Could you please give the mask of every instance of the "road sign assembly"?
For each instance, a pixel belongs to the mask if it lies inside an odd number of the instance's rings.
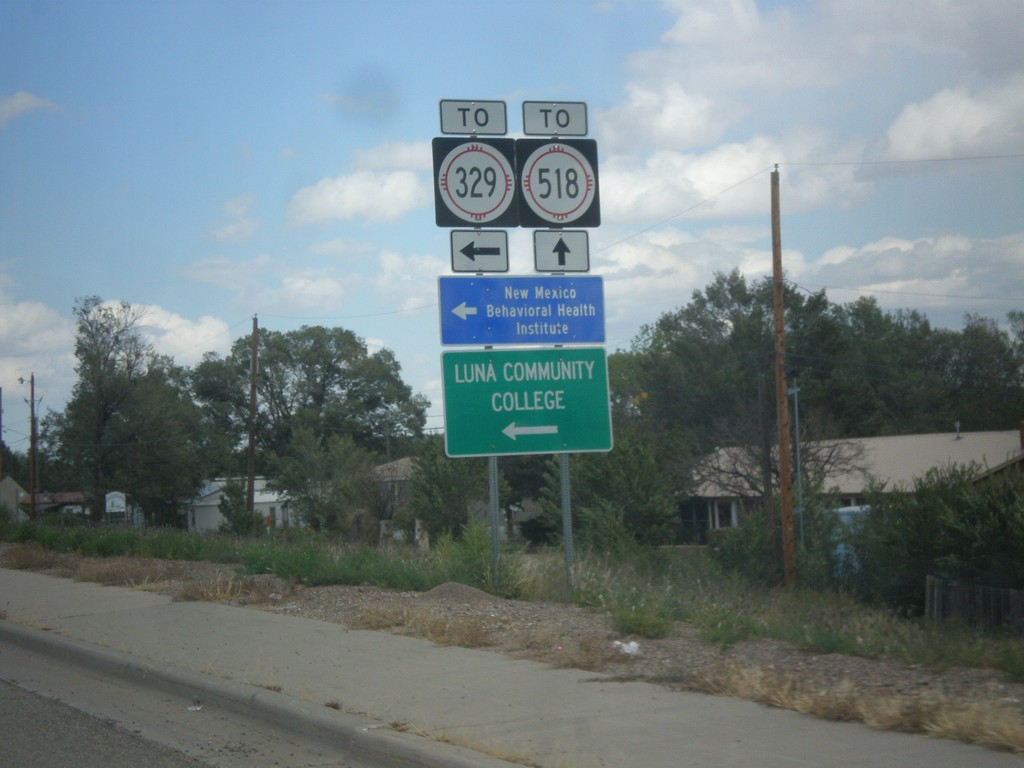
[[[609,451],[612,446],[610,406],[606,354],[601,347],[451,351],[442,353],[443,391],[446,424],[445,435],[446,453],[453,457],[549,453]]]
[[[604,278],[584,274],[590,266],[588,228],[600,225],[597,141],[580,137],[588,134],[585,102],[523,102],[523,132],[528,138],[487,138],[508,132],[504,101],[441,100],[441,136],[432,140],[436,224],[450,229],[451,270],[462,275],[438,277],[441,341],[444,346],[476,346],[484,349],[442,352],[445,446],[448,456],[490,456],[489,473],[495,488],[497,455],[562,453],[563,484],[567,485],[567,453],[612,450],[612,436],[606,351],[600,345],[605,344]],[[534,267],[540,276],[492,275],[509,270],[508,227],[534,227]],[[496,493],[492,493],[492,517],[497,515]]]

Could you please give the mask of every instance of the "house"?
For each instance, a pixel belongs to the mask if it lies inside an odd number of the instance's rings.
[[[225,520],[220,510],[220,503],[223,497],[225,487],[231,479],[219,478],[210,481],[202,488],[189,506],[186,517],[188,530],[195,532],[217,531]],[[266,478],[256,478],[254,484],[254,511],[272,527],[283,528],[294,524],[290,517],[287,501],[285,494],[267,488]],[[246,479],[234,479],[245,487]]]
[[[407,457],[388,462],[375,468],[374,473],[379,483],[383,509],[382,519],[390,521],[395,518],[395,513],[407,505],[411,498],[411,480],[415,467],[414,459]]]
[[[36,494],[34,502],[35,514],[37,518],[67,515],[77,515],[88,521],[90,514],[89,500],[85,492],[41,492]],[[28,499],[23,499],[23,505],[28,505]]]
[[[4,507],[12,513],[14,522],[22,522],[28,519],[27,510],[22,508],[22,503],[27,500],[28,494],[11,476],[5,476],[0,481],[0,507]]]
[[[907,488],[931,469],[952,466],[976,466],[981,468],[980,476],[1021,466],[1024,461],[1024,429],[1018,430],[910,435],[808,442],[801,446],[806,456],[812,456],[821,473],[824,489],[835,494],[837,507],[850,507],[863,504],[868,486],[874,481],[890,489]],[[694,496],[681,506],[681,523],[684,533],[699,537],[703,531],[737,526],[742,508],[760,504],[759,491],[760,470],[756,454],[744,446],[716,449],[696,466]]]

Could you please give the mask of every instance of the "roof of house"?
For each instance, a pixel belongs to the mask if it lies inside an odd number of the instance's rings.
[[[224,479],[215,479],[210,481],[201,489],[190,505],[195,508],[219,504],[221,494],[228,481]],[[287,502],[287,494],[282,491],[278,491],[267,488],[267,482],[265,478],[255,478],[253,503],[257,505],[283,503]],[[246,481],[241,479],[243,488]]]
[[[378,479],[382,481],[396,481],[407,480],[411,478],[414,470],[414,459],[409,457],[405,457],[377,466],[374,471]]]
[[[1024,454],[1021,433],[1017,430],[983,432],[926,434],[852,439],[809,443],[805,447],[819,450],[846,450],[851,457],[840,468],[827,473],[824,483],[825,489],[836,489],[844,495],[861,494],[871,479],[882,483],[889,489],[908,488],[931,469],[951,466],[976,466],[983,470],[999,466]],[[703,470],[695,492],[698,497],[725,498],[738,496],[735,485],[726,482],[724,475],[728,468],[750,463],[752,457],[744,446],[717,450],[701,463]]]
[[[883,482],[890,488],[910,488],[915,479],[922,477],[929,469],[951,466],[975,466],[983,470],[1002,464],[1021,452],[1020,437],[1017,430],[999,432],[949,433],[900,436],[862,439],[858,441],[863,452],[860,462],[864,468],[860,471],[846,471],[828,479],[827,486],[837,486],[843,492],[855,493],[863,488],[869,476]]]

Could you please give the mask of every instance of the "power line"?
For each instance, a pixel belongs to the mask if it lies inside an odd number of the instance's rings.
[[[849,161],[810,161],[779,163],[785,166],[867,166],[942,163],[973,162],[993,160],[1016,159],[1024,158],[1024,153],[1010,153],[1004,154],[955,157],[943,157],[908,159],[869,160]]]
[[[621,244],[685,215],[715,200],[771,170],[772,166],[769,166],[756,172],[750,176],[735,183],[715,194],[702,200],[683,210],[666,218],[634,232],[619,240],[608,244],[594,250],[594,253],[601,252]]]
[[[1002,297],[972,296],[953,294],[934,294],[921,292],[897,291],[857,286],[835,286],[808,284],[803,285],[787,279],[787,283],[798,289],[811,293],[810,286],[826,290],[835,290],[868,293],[870,294],[879,293],[891,295],[900,295],[946,299],[953,298],[974,301],[1003,301],[1018,304],[1024,304],[1024,298],[1016,297]]]

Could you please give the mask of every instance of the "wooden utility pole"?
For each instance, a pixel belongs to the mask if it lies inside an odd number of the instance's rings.
[[[255,437],[257,393],[258,355],[258,318],[254,313],[252,325],[249,412],[248,447],[248,475],[246,505],[247,512],[251,515],[255,515]]]
[[[788,407],[788,392],[785,370],[785,330],[783,301],[784,291],[784,281],[782,268],[779,187],[779,173],[777,165],[771,175],[771,207],[773,271],[774,359],[779,461],[780,510],[781,516],[783,555],[783,579],[786,586],[795,585],[796,578],[791,481],[790,430]]]

